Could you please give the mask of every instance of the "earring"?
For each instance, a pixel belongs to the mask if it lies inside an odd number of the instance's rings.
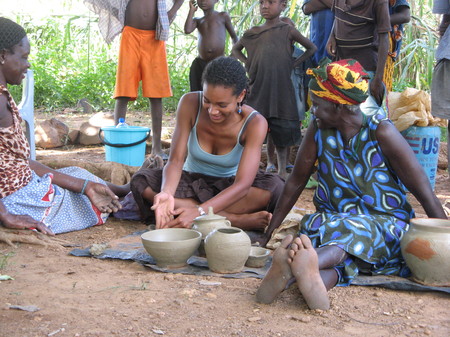
[[[238,102],[237,104],[238,108],[237,113],[240,114],[242,113],[242,102]]]

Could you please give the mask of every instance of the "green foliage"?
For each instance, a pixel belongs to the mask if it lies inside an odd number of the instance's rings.
[[[394,91],[402,91],[408,87],[429,91],[431,82],[434,65],[434,58],[435,50],[438,40],[436,29],[438,25],[438,17],[431,13],[432,0],[421,0],[417,2],[410,2],[412,15],[410,23],[405,25],[404,32],[403,42],[398,61],[394,69]]]

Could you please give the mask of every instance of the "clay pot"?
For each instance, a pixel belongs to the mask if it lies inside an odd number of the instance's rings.
[[[261,247],[251,247],[250,253],[248,258],[245,264],[247,267],[256,268],[261,268],[265,266],[269,258],[271,251],[271,250]]]
[[[430,219],[418,219],[416,218],[411,220],[409,229],[404,235],[401,241],[401,246],[402,254],[413,275],[413,280],[427,285],[438,286],[450,286],[450,220],[438,219],[428,218]]]
[[[219,273],[238,273],[242,270],[249,255],[251,247],[251,241],[248,235],[241,229],[233,227],[227,228],[220,228],[213,231],[205,237],[205,250],[209,268],[213,271]]]
[[[194,223],[192,229],[196,230],[202,233],[202,239],[205,239],[207,235],[211,232],[216,229],[221,228],[231,227],[231,222],[224,217],[213,213],[213,207],[209,207],[207,215],[200,216],[194,219]]]
[[[201,233],[187,228],[165,228],[145,232],[141,236],[143,245],[146,250],[155,260],[158,266],[164,268],[180,268],[187,265],[187,260],[194,254],[201,242]]]

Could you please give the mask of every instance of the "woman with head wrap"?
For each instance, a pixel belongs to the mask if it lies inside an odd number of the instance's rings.
[[[272,265],[257,293],[257,301],[270,304],[283,289],[294,278],[310,309],[329,309],[327,290],[333,287],[349,285],[357,273],[398,275],[404,276],[409,272],[401,256],[400,239],[408,228],[410,219],[415,215],[406,197],[404,184],[422,205],[428,216],[435,218],[446,218],[443,208],[434,194],[427,178],[410,147],[390,121],[381,114],[367,116],[362,113],[358,105],[367,98],[368,75],[356,60],[343,60],[331,63],[328,59],[323,59],[317,68],[307,70],[312,77],[309,85],[312,102],[311,110],[313,117],[298,153],[293,172],[288,179],[276,207],[265,240],[269,239],[271,234],[279,225],[296,202],[308,181],[317,160],[318,182],[314,197],[316,213],[303,216],[298,237],[293,239],[291,235],[286,237],[274,254]]]
[[[53,170],[29,158],[30,152],[29,146],[22,129],[18,108],[8,90],[6,85],[20,85],[30,65],[28,58],[30,51],[30,45],[24,29],[16,23],[4,17],[0,17],[0,224],[6,227],[18,229],[34,229],[46,234],[54,234],[76,230],[103,223],[110,212],[117,211],[120,207],[117,194],[122,195],[130,190],[128,185],[124,187],[108,184],[86,171],[79,168],[68,168],[60,170]]]

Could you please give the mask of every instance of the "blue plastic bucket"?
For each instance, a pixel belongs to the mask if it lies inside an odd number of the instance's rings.
[[[415,153],[416,157],[426,173],[432,188],[434,190],[438,162],[441,130],[436,126],[420,127],[416,126],[412,126],[401,132],[404,137]]]
[[[145,159],[146,141],[150,134],[150,129],[147,127],[133,126],[118,128],[114,126],[100,128],[99,137],[105,147],[106,161],[111,161],[131,166],[140,166]]]

